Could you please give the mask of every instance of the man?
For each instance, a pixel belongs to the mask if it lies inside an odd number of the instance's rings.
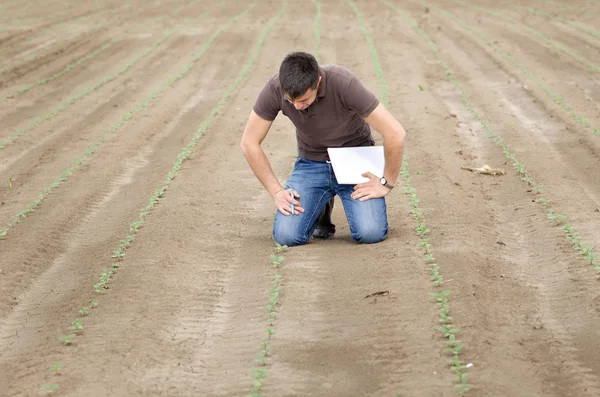
[[[306,244],[311,236],[324,239],[331,238],[336,230],[331,221],[331,215],[335,194],[340,196],[349,224],[352,238],[361,243],[376,243],[386,239],[388,232],[388,227],[385,197],[394,186],[401,166],[406,133],[400,124],[368,89],[346,68],[336,65],[319,65],[313,55],[303,52],[294,52],[287,55],[282,62],[278,73],[269,80],[260,92],[251,112],[241,139],[241,149],[255,175],[270,194],[277,209],[273,229],[273,237],[279,244],[291,246]],[[372,137],[370,127],[378,131],[383,137],[385,164],[384,175],[362,174],[370,181],[355,185],[338,184],[327,153],[327,147],[373,146],[375,142]],[[260,145],[266,136],[279,110],[295,124],[298,149],[298,157],[285,187],[280,185]]]

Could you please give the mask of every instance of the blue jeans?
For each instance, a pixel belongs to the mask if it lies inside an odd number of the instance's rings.
[[[355,185],[342,184],[338,183],[330,163],[313,161],[298,157],[295,163],[294,168],[285,186],[286,189],[294,189],[301,195],[298,200],[305,211],[295,215],[286,216],[277,210],[274,221],[273,234],[275,241],[282,245],[292,246],[307,244],[317,225],[318,218],[328,201],[337,194],[341,198],[353,239],[361,243],[376,243],[386,239],[388,232],[387,214],[385,198],[370,199],[362,202],[351,198]]]

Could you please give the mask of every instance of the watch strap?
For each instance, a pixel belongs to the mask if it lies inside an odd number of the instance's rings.
[[[380,182],[382,182],[382,180],[386,180],[384,181],[386,182],[381,184],[386,187],[391,190],[391,189],[395,188],[393,187],[395,186],[387,182],[387,179],[385,177],[381,177],[383,178],[380,178]]]

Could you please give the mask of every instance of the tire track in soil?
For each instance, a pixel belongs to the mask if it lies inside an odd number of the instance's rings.
[[[59,17],[65,14],[69,13],[70,10],[64,10],[59,12],[53,13],[49,15],[33,15],[31,14],[23,16],[24,15],[10,15],[8,19],[2,20],[1,19],[0,24],[6,26],[0,26],[0,31],[23,29],[35,29],[36,24],[40,24],[46,21],[51,20],[59,20]],[[28,26],[23,26],[29,23],[31,24]],[[4,24],[10,24],[7,26]],[[10,25],[11,23],[14,25]]]
[[[166,62],[165,58],[179,45],[188,45],[191,38],[187,36],[177,39],[177,32],[170,28],[171,37],[166,35],[153,42],[142,38],[135,38],[127,39],[122,36],[110,36],[105,39],[121,41],[112,47],[111,57],[107,56],[99,62],[90,64],[86,74],[73,76],[68,85],[61,84],[54,87],[47,87],[43,95],[39,95],[27,101],[18,101],[20,107],[11,108],[12,113],[2,119],[4,126],[14,124],[14,128],[21,126],[21,129],[27,128],[28,117],[32,118],[40,114],[40,109],[48,109],[56,108],[56,98],[64,99],[73,98],[73,93],[82,93],[90,89],[90,76],[105,75],[107,71],[114,71],[113,76],[126,69],[133,74],[140,75],[140,69],[150,73],[158,65],[163,68]],[[46,154],[55,151],[57,147],[64,147],[80,140],[89,128],[87,117],[86,123],[77,127],[76,138],[70,137],[66,143],[63,139],[70,131],[64,131],[64,125],[74,124],[71,116],[66,122],[52,115],[47,126],[48,131],[37,136],[27,134],[16,143],[4,149],[3,164],[0,164],[0,173],[9,170],[14,174],[24,174],[34,166],[28,161],[23,161],[27,156],[31,157],[37,154],[28,155],[30,151],[38,151],[39,161],[44,163],[42,149]],[[96,116],[102,107],[119,107],[123,102],[119,95],[123,96],[126,90],[119,91],[110,86],[105,85],[98,88],[98,94],[89,98],[97,102],[93,104],[83,104],[83,109],[71,111],[82,116]],[[134,53],[139,50],[140,44],[152,44],[138,55],[138,61],[134,59],[119,71],[118,67],[124,64],[122,54],[118,50]],[[131,76],[128,72],[125,81],[127,90],[139,90]],[[79,153],[88,145],[85,145],[72,153]],[[12,166],[19,161],[26,164],[20,166]],[[171,45],[162,45],[164,41],[172,41]],[[52,140],[58,140],[58,143],[47,144]],[[31,146],[23,149],[19,148],[19,145]],[[188,22],[180,24],[180,29],[190,22]],[[64,132],[61,134],[50,134],[55,131]],[[96,44],[92,42],[90,46]],[[27,142],[30,136],[31,140]]]
[[[20,4],[4,4],[0,5],[0,10],[6,15],[10,17],[30,18],[33,15],[38,15],[30,13],[31,9],[38,11],[40,10],[35,6],[39,6],[40,1],[31,1],[27,2],[18,1],[14,2]],[[50,8],[57,4],[51,4],[51,2],[45,2],[45,5]],[[57,2],[59,7],[64,7],[65,3],[63,2]],[[18,8],[23,6],[27,8],[27,13],[25,9],[22,10]],[[16,13],[18,15],[13,15]]]
[[[114,72],[106,75],[94,84],[78,92],[60,105],[56,107],[50,112],[36,118],[33,122],[21,127],[4,139],[0,141],[0,149],[4,149],[19,139],[30,130],[33,129],[43,122],[52,118],[80,99],[85,97],[100,88],[125,74],[138,62],[146,57],[167,40],[173,36],[176,32],[189,23],[186,23],[171,30],[157,40],[153,42],[153,44],[137,55],[123,67]]]
[[[37,62],[26,63],[28,70],[18,69],[19,76],[7,77],[6,84],[0,83],[0,95],[7,96],[15,92],[18,81],[27,77],[29,82],[33,80],[44,81],[50,76],[58,75],[74,63],[88,54],[91,48],[102,43],[102,39],[108,41],[141,42],[152,36],[143,32],[150,28],[152,22],[134,23],[130,26],[123,22],[129,19],[131,21],[144,19],[133,13],[127,19],[123,16],[88,29],[84,32],[77,33],[74,37],[70,38],[71,45],[50,55],[51,59],[42,58]],[[0,117],[9,118],[9,120],[3,120],[4,126],[16,127],[17,123],[23,122],[21,113],[28,109],[32,118],[40,108],[49,107],[48,103],[54,103],[56,93],[65,89],[65,83],[59,79],[54,85],[52,80],[45,83],[38,88],[39,94],[34,98],[23,100],[12,100],[14,105],[8,108],[9,113],[0,112]],[[89,84],[90,75],[98,73],[104,73],[120,61],[111,59],[106,56],[94,62],[89,64],[85,74],[81,68],[70,70],[70,78],[67,87],[78,87],[82,89]],[[176,14],[192,4],[190,4],[172,12]],[[75,39],[83,33],[89,33],[80,40]],[[94,31],[99,31],[92,37],[88,34]],[[109,32],[100,30],[104,26],[106,31],[113,24]],[[166,15],[155,19],[165,19]],[[19,115],[11,118],[10,115]]]
[[[460,0],[447,0],[453,3],[461,5],[470,10],[469,11],[477,12],[480,14],[490,15],[493,17],[504,21],[504,28],[507,28],[506,23],[507,21],[511,26],[516,26],[520,29],[525,31],[530,35],[536,37],[536,41],[538,44],[542,42],[551,48],[562,56],[566,56],[570,58],[581,65],[580,68],[596,73],[600,73],[600,67],[597,61],[591,60],[589,58],[589,52],[584,55],[573,52],[564,44],[552,40],[538,30],[521,23],[502,13],[499,13],[486,8],[470,4]]]
[[[512,117],[503,117],[489,118],[492,122],[492,128],[497,131],[509,145],[518,158],[528,158],[526,166],[533,180],[542,185],[544,198],[550,200],[555,213],[569,215],[568,223],[573,224],[588,244],[600,240],[600,232],[595,225],[600,221],[600,214],[597,210],[600,206],[600,176],[593,172],[593,159],[600,159],[600,140],[567,121],[548,116],[548,104],[544,105],[545,95],[529,90],[523,90],[521,85],[515,85],[511,79],[510,68],[501,62],[495,62],[492,56],[467,34],[462,34],[454,30],[453,26],[444,18],[440,23],[437,19],[428,23],[428,32],[442,50],[453,49],[457,54],[464,53],[457,45],[462,39],[464,47],[466,39],[475,45],[469,47],[469,56],[461,59],[457,57],[453,59],[458,79],[470,82],[480,105],[499,114],[508,114]],[[492,97],[488,94],[491,86],[496,95]],[[443,33],[439,33],[437,26],[443,26]],[[562,75],[558,80],[565,80]],[[477,63],[471,61],[476,57]]]
[[[207,68],[201,82],[181,87],[164,99],[169,109],[161,111],[150,127],[163,129],[163,120],[175,120],[165,126],[165,132],[158,133],[146,140],[147,146],[141,148],[133,147],[123,156],[130,159],[124,168],[120,167],[109,171],[111,176],[101,181],[96,179],[97,184],[108,187],[96,192],[100,199],[86,213],[82,213],[75,228],[62,233],[69,242],[68,246],[61,250],[64,254],[57,257],[51,268],[37,279],[15,314],[5,321],[2,342],[6,344],[16,328],[20,339],[14,340],[10,350],[3,352],[2,367],[9,367],[0,373],[5,374],[16,371],[18,376],[7,376],[7,379],[19,379],[19,383],[13,382],[14,393],[31,386],[33,377],[47,374],[46,368],[51,362],[48,357],[64,354],[67,347],[58,346],[58,337],[62,334],[60,330],[72,321],[77,303],[84,304],[99,270],[98,265],[91,269],[89,264],[81,268],[80,264],[108,262],[110,249],[128,227],[124,224],[149,195],[163,177],[166,169],[172,167],[171,161],[181,150],[179,143],[190,139],[190,125],[197,125],[199,116],[206,116],[215,99],[222,91],[222,85],[234,80],[227,68]],[[248,35],[248,28],[244,25],[231,28],[227,36],[234,40],[218,45],[221,61],[228,64],[240,63],[251,47],[243,41]],[[86,335],[94,328],[87,323],[94,320],[92,316],[83,318],[86,334],[76,339],[73,348],[86,343]],[[63,361],[63,373],[60,383],[65,384],[67,375],[74,369]],[[94,172],[96,177],[107,171],[100,165]],[[103,351],[106,347],[103,337],[96,348]],[[49,291],[48,285],[60,285],[66,287]],[[259,12],[254,11],[249,20],[260,19]],[[21,368],[10,368],[14,362],[22,362]],[[88,191],[81,181],[77,184],[80,190]],[[98,311],[105,307],[110,310],[110,305],[104,306],[101,301]],[[206,59],[207,65],[213,65],[214,59]],[[195,108],[208,109],[199,113]],[[120,154],[114,151],[110,154],[116,157]],[[112,206],[108,205],[111,200],[116,201]],[[128,197],[124,202],[118,197]],[[239,48],[249,48],[240,52]],[[26,310],[32,314],[26,316]]]
[[[395,192],[387,196],[390,233],[386,241],[372,245],[358,245],[352,241],[341,202],[337,197],[333,217],[337,231],[333,241],[311,241],[308,245],[287,250],[283,273],[282,300],[276,326],[277,333],[272,341],[273,361],[265,388],[265,395],[351,395],[454,396],[452,384],[455,378],[448,369],[442,345],[438,338],[436,311],[427,294],[431,289],[428,272],[424,265],[414,232],[414,225],[404,194]],[[322,2],[321,10],[325,23],[322,27],[321,58],[323,62],[345,65],[359,77],[380,98],[386,95],[381,90],[368,47],[352,8],[345,3]],[[388,78],[391,100],[387,108],[401,120],[408,132],[413,129],[404,119],[403,101],[397,99],[406,82],[417,79],[410,43],[405,43],[407,50],[393,60],[393,75],[402,75],[403,79]],[[366,20],[380,18],[383,22],[370,32],[390,30],[387,17],[372,11],[364,15]],[[352,43],[353,51],[345,51],[339,44],[342,40]],[[374,41],[378,48],[387,48],[378,35]],[[379,291],[390,291],[382,296],[364,297]],[[374,133],[377,144],[382,145],[381,135]],[[367,6],[363,3],[358,6],[362,10]]]
[[[32,275],[37,274],[48,266],[48,260],[53,253],[60,250],[66,239],[64,235],[70,231],[77,219],[81,219],[105,195],[113,175],[119,174],[125,160],[135,156],[129,153],[140,145],[131,146],[130,140],[146,142],[154,137],[159,132],[159,128],[139,126],[146,118],[139,121],[134,120],[135,124],[129,128],[139,132],[117,140],[110,140],[106,143],[107,148],[100,147],[99,154],[104,150],[109,150],[115,158],[124,160],[116,161],[108,157],[97,156],[95,161],[89,165],[85,164],[78,177],[88,180],[82,188],[77,181],[69,182],[72,188],[64,190],[60,195],[49,195],[47,207],[36,216],[43,225],[46,219],[52,219],[51,223],[55,224],[54,228],[31,226],[24,230],[17,230],[10,238],[14,258],[6,261],[3,267],[11,276],[0,279],[4,296],[0,308],[0,313],[5,313],[10,307],[9,298],[12,299],[18,291],[24,288]],[[152,100],[189,71],[190,66],[194,66],[194,62],[184,62],[182,57],[181,63],[172,65],[174,73],[167,83],[160,86],[156,83],[145,87],[149,89],[155,87],[157,89],[148,95],[144,102],[139,104],[114,124],[110,131],[115,132],[125,123],[147,107]],[[175,98],[170,101],[173,105],[162,105],[159,110],[154,111],[157,117],[165,112],[164,118],[169,121],[178,111],[172,107],[179,102],[180,89],[176,89]],[[197,51],[193,59],[200,59],[221,32],[224,26],[213,27],[213,34],[202,47],[196,45]],[[32,241],[42,242],[32,250],[29,246]],[[232,32],[228,34],[231,38],[239,38],[240,34]],[[164,151],[173,146],[173,143],[166,142]],[[61,206],[66,199],[70,202],[68,207]],[[201,62],[205,65],[211,63],[203,57]],[[164,71],[157,70],[157,76],[164,76]],[[193,53],[189,49],[181,50],[186,54]],[[202,65],[195,65],[195,68],[201,69]],[[211,28],[211,24],[206,24],[207,29]],[[222,46],[229,45],[223,42]],[[226,8],[222,12],[227,13]]]
[[[132,379],[136,379],[142,385],[134,385],[129,388],[130,393],[132,389],[136,389],[136,386],[142,389],[140,392],[141,393],[148,388],[152,388],[154,389],[151,377],[155,373],[151,371],[145,371],[142,373],[137,373],[137,371],[142,371],[142,369],[131,368],[127,372],[126,378]],[[123,338],[124,340],[123,334],[128,335],[132,335],[137,342],[139,335],[136,330],[136,335],[130,334],[125,330],[129,327],[137,325],[135,321],[133,322],[127,322],[127,324],[123,324],[124,329],[122,328],[118,338],[115,334],[115,343],[119,345]],[[125,277],[128,279],[133,277],[133,280],[123,280],[124,285],[128,288],[132,284],[137,284],[139,280],[140,275],[136,273],[135,275],[123,273],[121,273],[120,277]],[[157,323],[154,323],[154,327],[164,331],[168,324],[165,324],[163,318],[166,313],[161,313],[159,318],[155,320],[164,325],[157,325]],[[256,17],[257,21],[255,26],[262,26],[266,22],[264,17],[258,17],[259,13]],[[102,338],[98,341],[99,345],[94,348],[104,350],[105,342],[106,338]],[[198,255],[196,254],[191,257],[192,263],[188,263],[195,268]],[[196,385],[192,385],[193,388],[201,387],[203,391],[207,382],[203,382]],[[142,292],[143,294],[153,292],[147,289],[143,291],[134,288],[133,292],[136,293]],[[137,344],[135,341],[129,341],[127,346],[133,346],[134,351]],[[224,238],[219,238],[220,243],[219,245],[223,246],[227,243]],[[241,81],[239,77],[238,80],[232,85],[230,85],[230,91]],[[156,364],[156,360],[149,359],[151,360],[146,361],[148,365]],[[164,230],[164,224],[160,223],[155,225],[160,228],[161,231]],[[180,274],[176,279],[171,281],[178,283],[182,282],[181,281]],[[193,299],[196,300],[196,296],[190,297],[190,295],[185,295],[187,300]],[[162,332],[155,332],[153,336],[163,336]],[[113,382],[116,376],[119,377],[121,376],[120,370],[118,375],[112,376],[110,377]],[[95,353],[89,356],[86,354],[82,354],[79,356],[86,357],[94,357]],[[84,348],[91,346],[89,342],[80,346]],[[186,314],[189,309],[189,304],[188,307],[181,308]],[[133,298],[138,303],[143,303],[146,301]],[[113,326],[115,323],[111,321],[105,323],[107,324],[111,323],[111,330],[113,330]],[[172,314],[174,312],[167,308],[165,309],[168,314]],[[108,313],[108,316],[112,314],[117,315],[121,318],[122,314],[116,313]],[[165,303],[167,306],[173,300],[166,300]],[[158,281],[155,276],[151,276],[154,282]],[[167,366],[166,369],[168,370],[172,370],[173,366]],[[102,307],[106,306],[107,307],[114,306],[110,304],[102,305]],[[145,380],[146,381],[150,382],[150,386],[144,384]],[[172,212],[167,215],[172,220]],[[150,300],[158,299],[155,297],[149,297]],[[108,295],[107,299],[112,299],[112,295]],[[134,312],[136,316],[140,313],[136,310]],[[190,287],[195,289],[195,285],[191,284]],[[190,219],[182,219],[182,221],[190,221]],[[158,283],[165,279],[159,278]],[[158,344],[162,346],[165,342],[164,341]],[[212,269],[212,264],[206,264]],[[96,374],[90,374],[90,376],[96,377]],[[160,354],[161,357],[167,357],[166,355]],[[146,320],[142,319],[141,322],[146,323]],[[117,320],[117,323],[121,324],[121,320]],[[157,375],[162,379],[161,373]],[[118,361],[123,361],[119,356]],[[119,298],[120,302],[123,298],[122,296]],[[179,205],[174,208],[181,208]],[[163,302],[163,298],[160,298],[160,301]],[[132,370],[134,376],[129,376],[132,374]],[[153,355],[158,352],[154,351]],[[243,253],[241,257],[245,257]],[[131,264],[135,266],[135,262]],[[220,253],[215,254],[222,254],[222,252],[218,252]],[[155,253],[152,257],[155,258]],[[212,151],[214,154],[214,147]],[[164,202],[166,204],[168,200]],[[149,229],[152,226],[148,226]],[[128,294],[125,294],[127,298]],[[93,383],[91,386],[94,387]],[[215,114],[213,110],[213,115]],[[234,147],[234,145],[229,145]],[[241,160],[238,158],[239,162]],[[91,327],[94,329],[94,326]],[[264,12],[264,8],[262,11]],[[239,213],[237,216],[239,217]],[[170,275],[166,275],[167,277]],[[118,330],[115,332],[119,332]],[[255,346],[253,343],[253,347]],[[198,381],[197,379],[194,380]],[[266,30],[263,31],[266,32]],[[233,187],[230,188],[233,189]],[[172,292],[172,290],[169,291]],[[104,332],[101,333],[104,334]],[[185,352],[188,353],[188,351]]]
[[[588,26],[579,24],[572,21],[560,15],[555,16],[548,13],[540,11],[536,9],[529,7],[518,7],[519,10],[524,10],[533,15],[539,16],[543,23],[554,22],[560,22],[559,26],[564,29],[565,27],[562,25],[566,25],[579,31],[587,34],[600,40],[600,33]],[[597,43],[596,41],[592,41],[593,43]],[[525,18],[522,19],[525,21]]]
[[[563,87],[558,88],[563,94],[558,94],[550,88],[548,83],[539,78],[536,74],[522,64],[523,63],[514,57],[493,39],[471,25],[470,25],[455,15],[424,1],[420,1],[421,4],[440,13],[474,35],[480,40],[490,46],[505,59],[529,79],[536,83],[552,100],[566,111],[578,122],[589,129],[594,135],[600,135],[600,129],[590,123],[590,121],[579,113],[583,109],[595,118],[600,108],[596,109],[588,103],[592,100],[588,93],[584,94],[587,100],[583,102],[583,106],[576,109],[565,100],[565,96],[572,97],[572,89],[570,94],[566,93]],[[500,64],[504,62],[494,57],[495,62]],[[521,77],[521,80],[529,81]],[[508,69],[505,65],[503,69]]]
[[[597,395],[599,384],[596,376],[598,369],[596,345],[589,342],[598,324],[597,313],[600,306],[594,301],[596,284],[557,228],[548,228],[547,221],[531,203],[535,195],[517,194],[522,183],[511,173],[499,178],[476,176],[460,171],[461,162],[476,159],[481,163],[498,164],[502,162],[502,154],[495,152],[482,152],[471,147],[468,143],[471,137],[464,137],[461,130],[457,128],[459,143],[447,138],[443,128],[438,134],[423,140],[422,147],[438,144],[444,160],[431,162],[435,157],[427,154],[418,158],[426,167],[425,176],[442,168],[446,174],[422,182],[422,187],[438,205],[431,205],[432,216],[440,221],[456,238],[456,242],[446,249],[445,260],[455,257],[459,264],[448,267],[448,277],[462,281],[455,296],[459,303],[455,314],[461,324],[466,340],[472,340],[476,361],[472,373],[479,377],[474,382],[483,395]],[[434,33],[437,48],[458,58],[462,55],[456,47],[447,47],[446,42],[437,40],[441,34]],[[454,118],[447,116],[448,110],[440,109],[431,124],[455,124]],[[465,219],[457,205],[469,208],[470,217]],[[482,57],[470,52],[473,61],[479,63]],[[460,120],[467,111],[463,105],[463,110],[455,113]],[[461,153],[462,161],[449,153]],[[456,245],[461,245],[461,255],[456,254]],[[423,126],[422,131],[430,131],[430,126]],[[457,91],[453,102],[460,101]],[[436,179],[444,184],[437,187]],[[465,71],[474,69],[464,65]]]
[[[23,86],[16,90],[0,98],[0,103],[2,103],[8,99],[12,99],[41,85],[46,84],[59,78],[66,74],[70,71],[101,53],[112,45],[115,41],[109,41],[93,51],[88,53],[86,56],[78,59],[74,62],[69,64],[61,71]]]
[[[11,57],[15,55],[8,52],[12,46],[26,44],[54,30],[69,24],[72,23],[88,19],[110,12],[111,8],[106,8],[100,11],[83,9],[80,14],[67,16],[54,21],[37,26],[33,32],[28,31],[15,33],[12,34],[7,37],[0,38],[0,56],[5,57]],[[13,42],[22,37],[24,40],[17,42]],[[31,32],[31,36],[27,34]]]
[[[35,71],[63,55],[75,50],[84,44],[90,39],[96,38],[98,34],[105,33],[112,27],[110,34],[116,33],[113,23],[121,23],[138,18],[141,20],[144,13],[150,11],[154,14],[170,14],[172,8],[164,6],[165,10],[156,9],[155,7],[140,8],[129,14],[120,14],[113,18],[98,24],[91,26],[84,25],[82,30],[66,32],[67,38],[63,35],[59,35],[34,46],[35,47],[25,49],[18,43],[14,43],[15,51],[19,54],[14,54],[9,58],[14,58],[27,57],[23,59],[16,59],[10,63],[0,67],[0,73],[8,76],[0,79],[0,87],[2,87],[5,81],[15,81],[27,75],[30,71]],[[186,6],[184,6],[173,11],[175,14]],[[128,9],[124,5],[121,9]],[[81,36],[82,40],[78,40]]]
[[[29,76],[30,72],[47,73],[53,62],[60,62],[65,56],[77,51],[81,46],[91,40],[96,39],[110,28],[110,34],[117,35],[117,28],[123,30],[122,24],[127,20],[131,21],[141,16],[148,8],[142,8],[130,13],[120,13],[99,23],[87,24],[81,24],[82,29],[71,29],[65,34],[60,34],[43,43],[32,48],[23,47],[18,43],[14,45],[14,50],[19,53],[8,58],[12,60],[1,67],[0,72],[2,76],[0,80],[0,88],[4,88],[11,83],[16,84],[21,79]]]
[[[70,116],[67,121],[58,117],[56,124],[73,123],[71,127],[65,130],[57,137],[49,136],[38,145],[20,153],[18,157],[8,162],[5,168],[12,165],[6,174],[6,181],[10,177],[19,182],[10,189],[4,189],[3,202],[3,218],[7,220],[13,218],[1,232],[0,236],[8,234],[10,229],[24,220],[34,210],[40,206],[50,193],[67,180],[71,174],[79,169],[86,160],[90,158],[109,135],[117,131],[122,124],[133,115],[124,115],[114,112],[114,108],[127,102],[132,90],[137,94],[141,85],[139,81],[130,78],[122,91],[112,90],[114,98],[102,99],[103,103],[96,110],[91,119],[86,115],[75,124]],[[176,70],[169,61],[178,50],[179,46],[183,46],[182,52],[191,53],[195,44],[192,39],[181,34],[180,37],[174,36],[175,44],[165,48],[166,54],[149,57],[146,61],[153,66],[144,68],[144,73],[155,73],[162,75],[164,70]],[[100,125],[105,121],[110,121],[112,126],[107,133]],[[159,83],[144,84],[143,89],[158,89]],[[91,138],[84,139],[80,131],[86,128]],[[43,191],[39,192],[40,185],[48,185]],[[57,162],[57,151],[62,155]],[[201,14],[206,16],[213,8]],[[31,162],[31,156],[37,160]],[[49,178],[53,182],[48,186]],[[68,157],[73,160],[67,162]],[[103,129],[104,134],[99,136]],[[97,128],[91,127],[98,124]]]
[[[471,10],[465,9],[460,12],[460,17],[472,26],[477,26],[489,36],[494,38],[498,43],[510,53],[516,55],[524,66],[548,82],[549,87],[563,97],[574,101],[575,108],[584,109],[583,116],[587,118],[596,126],[600,125],[598,100],[600,102],[600,79],[597,73],[584,69],[579,65],[566,57],[546,47],[534,36],[525,34],[511,24],[487,17],[485,26],[480,25],[481,15]],[[586,55],[590,53],[590,49],[579,43],[585,43],[584,35],[571,31],[569,42],[577,52]],[[559,81],[556,77],[556,70],[561,70],[565,72],[565,79]],[[448,4],[444,3],[443,7],[447,8]]]

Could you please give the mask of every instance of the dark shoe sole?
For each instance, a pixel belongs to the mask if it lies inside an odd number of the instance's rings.
[[[324,240],[329,239],[333,237],[335,233],[335,227],[336,226],[333,225],[329,226],[317,226],[317,227],[313,233],[313,237],[317,239],[322,239]]]

